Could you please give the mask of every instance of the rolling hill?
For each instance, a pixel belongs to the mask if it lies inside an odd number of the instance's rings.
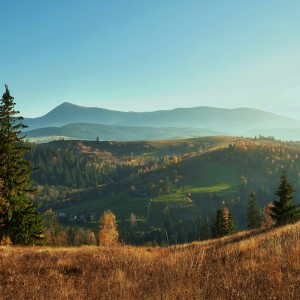
[[[76,123],[97,124],[116,126],[144,127],[134,134],[140,139],[147,139],[147,133],[143,134],[146,130],[145,127],[169,127],[178,128],[185,133],[190,131],[191,134],[187,133],[186,136],[194,136],[195,128],[199,128],[207,132],[213,131],[217,133],[223,133],[227,135],[258,135],[264,130],[272,130],[277,128],[281,128],[287,130],[300,128],[300,121],[288,118],[256,109],[246,108],[229,109],[208,107],[180,108],[169,110],[146,112],[128,112],[114,111],[100,108],[79,106],[69,103],[63,103],[42,117],[25,119],[25,123],[28,125],[30,130],[41,128],[54,127],[59,127]],[[128,128],[117,127],[113,131],[123,130],[128,133]],[[116,136],[113,132],[108,135],[110,140],[114,140]],[[46,129],[47,134],[53,135],[54,129]],[[96,125],[92,130],[97,131]],[[168,134],[164,134],[163,137],[168,136]],[[66,130],[64,127],[61,131]],[[89,125],[90,129],[93,126]]]
[[[97,136],[101,140],[115,140],[119,141],[140,140],[158,140],[173,139],[197,137],[222,135],[222,132],[219,132],[211,130],[206,130],[198,128],[182,128],[158,127],[154,129],[153,127],[138,127],[122,126],[98,124],[77,123],[56,127],[49,127],[31,130],[26,132],[28,138],[36,142],[44,141],[47,136],[48,140],[55,139],[62,137],[69,139],[96,140]]]
[[[35,196],[44,210],[50,207],[70,218],[75,216],[83,216],[84,219],[93,215],[97,220],[106,208],[113,210],[122,226],[129,226],[129,216],[133,213],[137,219],[136,231],[144,240],[155,240],[152,236],[144,236],[160,228],[166,218],[171,220],[176,231],[181,224],[189,231],[197,218],[214,218],[216,210],[224,206],[228,207],[233,214],[239,229],[245,228],[247,224],[247,208],[250,192],[255,190],[259,202],[262,208],[274,199],[282,170],[287,170],[289,178],[296,190],[295,199],[299,203],[300,193],[300,182],[298,174],[300,167],[300,149],[298,143],[287,143],[276,141],[230,137],[207,137],[182,140],[121,142],[93,141],[59,141],[37,145],[29,158],[37,166],[43,166],[32,175],[37,184],[46,186],[38,188],[43,192]],[[96,221],[88,220],[80,225],[96,229]],[[69,225],[74,223],[67,221]]]

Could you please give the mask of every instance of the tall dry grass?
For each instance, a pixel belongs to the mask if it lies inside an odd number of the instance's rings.
[[[247,231],[219,239],[164,248],[154,248],[121,246],[110,248],[92,246],[76,248],[23,247],[0,247],[0,299],[7,299],[189,299],[300,299],[300,223],[264,232]]]

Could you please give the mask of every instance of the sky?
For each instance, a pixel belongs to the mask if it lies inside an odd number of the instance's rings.
[[[209,106],[229,108],[250,107],[266,110],[297,118],[300,114],[300,0],[194,0],[150,0],[54,0],[50,1],[28,0],[0,0],[1,15],[0,20],[1,36],[0,57],[0,84],[4,93],[4,84],[8,84],[10,90],[15,99],[17,109],[26,117],[42,116],[63,102],[69,102],[83,106],[91,106],[123,111],[150,111],[183,107]]]

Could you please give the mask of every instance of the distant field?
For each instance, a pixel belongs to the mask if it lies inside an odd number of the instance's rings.
[[[183,163],[181,167],[183,168],[182,172],[184,179],[184,183],[188,191],[192,193],[213,192],[222,192],[236,190],[239,182],[238,176],[232,165],[226,164],[219,162],[207,160],[202,162],[200,157],[195,157],[197,158],[192,158]]]

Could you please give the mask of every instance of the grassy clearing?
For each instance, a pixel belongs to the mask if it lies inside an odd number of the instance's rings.
[[[184,203],[186,202],[186,198],[184,194],[185,193],[179,192],[174,192],[172,193],[161,195],[155,199],[155,201],[160,202],[162,202],[166,204],[177,203]]]
[[[0,295],[5,299],[189,299],[299,299],[300,293],[300,247],[299,243],[300,233],[300,223],[268,231],[249,231],[240,233],[220,239],[193,243],[165,248],[155,248],[120,246],[112,248],[97,247],[65,248],[33,247],[0,247]]]
[[[183,189],[174,190],[168,194],[161,195],[154,199],[153,206],[157,207],[156,211],[163,211],[164,207],[168,206],[172,209],[172,213],[175,217],[182,218],[189,216],[189,218],[198,213],[204,215],[211,216],[220,205],[219,200],[215,199],[211,194],[216,193],[223,196],[230,195],[238,189],[239,179],[233,167],[223,163],[206,160],[202,160],[200,157],[196,157],[184,162],[184,163],[181,171],[186,184]],[[154,220],[151,219],[155,214],[151,214],[150,220],[160,222],[163,221],[157,215]]]
[[[207,160],[203,160],[200,156],[187,161],[183,166],[185,168],[183,169],[184,183],[187,189],[196,189],[195,192],[204,192],[212,192],[227,191],[231,191],[236,189],[239,183],[239,179],[237,174],[233,167],[233,166],[224,163],[213,161]]]
[[[219,184],[210,186],[201,187],[187,188],[187,191],[191,193],[214,193],[214,192],[218,193],[231,190],[232,189],[232,185],[229,183],[223,183]]]

